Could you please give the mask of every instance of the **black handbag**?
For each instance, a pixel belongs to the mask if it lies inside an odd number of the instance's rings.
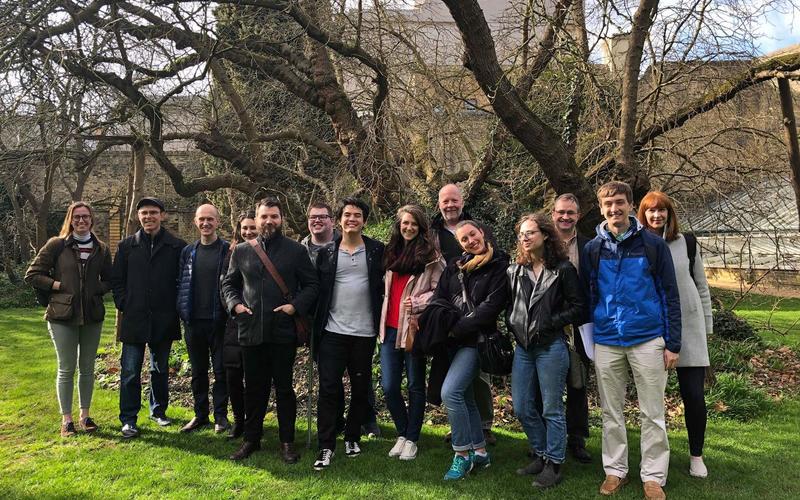
[[[477,349],[480,367],[481,371],[493,375],[503,376],[511,374],[513,364],[514,348],[512,343],[508,336],[497,330],[487,333],[481,333],[478,338]],[[466,292],[464,284],[463,271],[458,273],[458,278],[462,288],[462,294],[463,304],[468,308],[467,316],[473,315],[475,311],[474,307]]]

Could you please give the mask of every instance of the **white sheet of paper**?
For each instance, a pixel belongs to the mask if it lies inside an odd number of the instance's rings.
[[[585,351],[588,358],[593,361],[594,359],[594,351],[593,328],[593,323],[588,323],[579,326],[579,330]]]

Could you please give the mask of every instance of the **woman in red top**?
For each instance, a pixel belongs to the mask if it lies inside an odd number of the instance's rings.
[[[411,351],[419,314],[424,310],[437,285],[445,264],[430,232],[430,222],[422,209],[415,205],[406,205],[398,210],[397,218],[384,254],[385,280],[385,291],[380,326],[380,340],[381,382],[387,406],[397,429],[398,438],[389,453],[389,457],[399,457],[402,461],[415,459],[425,408],[425,358],[412,358]],[[400,390],[405,365],[409,398],[407,407]]]

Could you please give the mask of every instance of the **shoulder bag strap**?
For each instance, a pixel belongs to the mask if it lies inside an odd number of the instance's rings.
[[[260,242],[256,239],[248,240],[248,242],[254,250],[269,273],[280,289],[286,301],[290,303],[291,297],[288,288],[278,271],[261,246]]]

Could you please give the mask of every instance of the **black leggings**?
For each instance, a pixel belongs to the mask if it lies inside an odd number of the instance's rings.
[[[691,456],[702,456],[707,419],[707,410],[704,395],[705,367],[677,367],[677,374],[681,396],[684,404],[686,425]]]

